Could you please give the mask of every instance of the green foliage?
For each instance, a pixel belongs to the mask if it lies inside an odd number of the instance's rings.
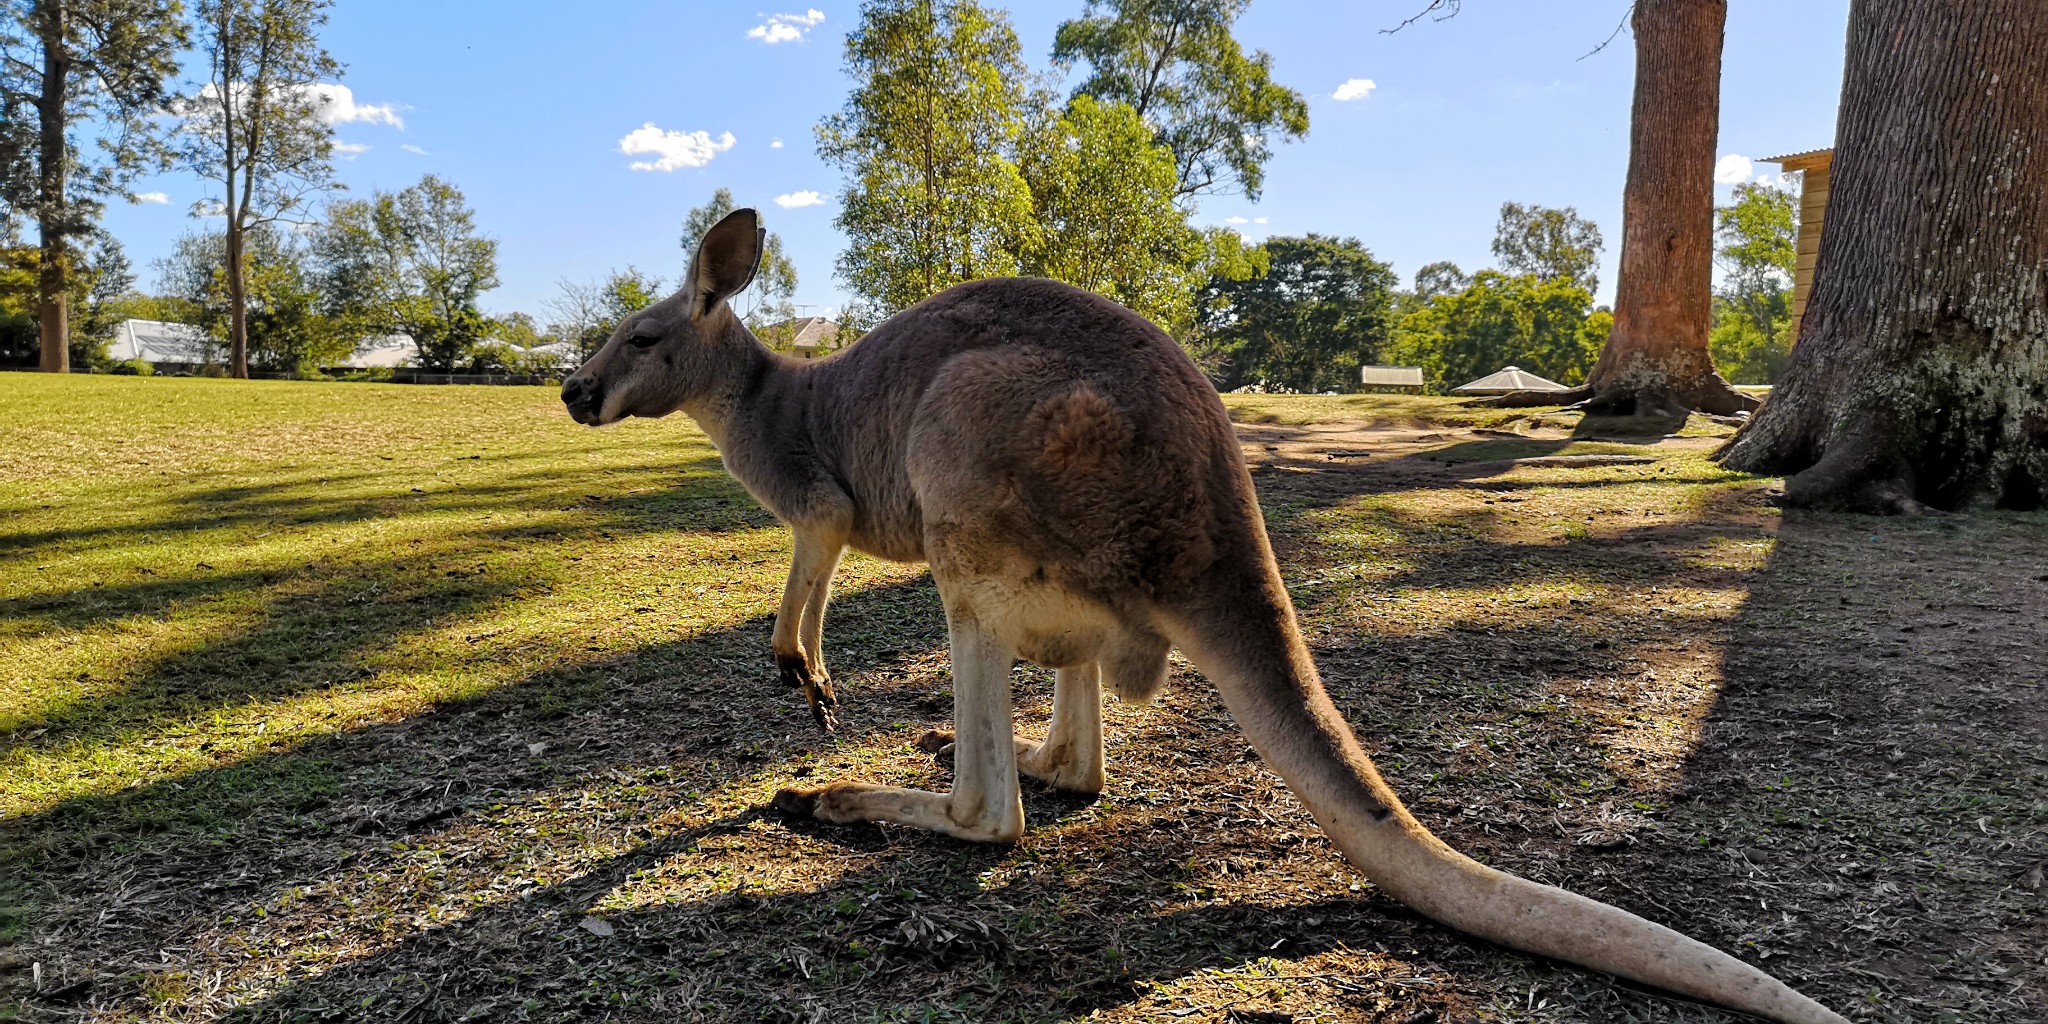
[[[1529,274],[1513,276],[1491,269],[1480,271],[1463,291],[1434,297],[1399,321],[1387,354],[1397,364],[1422,366],[1430,390],[1439,393],[1511,364],[1565,384],[1585,378],[1613,326],[1611,312],[1592,309],[1592,296],[1583,288],[1561,278],[1542,278]]]
[[[476,234],[473,214],[459,188],[430,174],[414,185],[396,193],[377,191],[370,199],[333,202],[312,236],[323,309],[359,335],[405,333],[415,339],[424,369],[449,371],[466,358],[470,347],[487,336],[491,325],[477,307],[478,295],[497,286],[497,241]]]
[[[1304,237],[1269,237],[1264,246],[1268,267],[1263,274],[1235,279],[1225,276],[1212,277],[1202,295],[1202,346],[1220,387],[1227,391],[1253,383],[1271,389],[1317,392],[1355,390],[1359,385],[1359,367],[1378,359],[1389,338],[1393,290],[1399,280],[1388,265],[1374,258],[1356,239],[1311,234]]]
[[[1062,69],[1085,63],[1090,74],[1074,91],[1107,104],[1122,102],[1157,130],[1157,139],[1175,155],[1177,197],[1216,192],[1241,192],[1253,200],[1259,196],[1271,140],[1294,141],[1306,136],[1309,126],[1307,102],[1299,93],[1271,81],[1272,56],[1261,50],[1247,55],[1230,31],[1250,0],[1088,0],[1083,17],[1058,26],[1052,58]]]
[[[1798,227],[1796,197],[1790,191],[1754,183],[1736,186],[1732,204],[1716,209],[1717,241],[1716,259],[1724,275],[1714,303],[1710,347],[1716,367],[1733,383],[1774,383],[1789,360],[1790,299],[1795,268]]]
[[[161,164],[164,121],[158,120],[185,36],[177,0],[97,0],[57,3],[46,0],[0,0],[0,203],[9,226],[19,217],[37,222],[43,244],[61,257],[54,288],[69,295],[76,290],[71,263],[80,255],[72,240],[92,231],[102,213],[104,197],[119,194],[138,174]],[[45,79],[52,65],[63,68],[62,80]],[[44,113],[51,113],[52,137],[44,138]],[[91,138],[95,145],[81,146],[81,136]]]
[[[861,24],[846,38],[845,69],[857,84],[842,109],[816,129],[820,155],[842,168],[848,179],[837,224],[850,242],[838,261],[838,272],[855,293],[884,312],[894,312],[956,283],[1018,272],[1018,255],[1035,231],[1030,191],[1012,158],[1025,127],[1029,73],[1006,15],[968,0],[871,0],[863,6]]]
[[[272,225],[259,225],[245,234],[246,310],[250,364],[259,371],[307,377],[345,360],[355,352],[357,338],[345,321],[327,314],[308,248],[291,234]],[[115,308],[122,318],[156,319],[202,326],[219,346],[207,361],[219,361],[227,343],[231,311],[227,285],[225,231],[183,236],[170,256],[158,262],[163,298],[123,298]]]
[[[1512,275],[1531,275],[1543,279],[1561,279],[1591,293],[1598,292],[1597,261],[1605,242],[1596,224],[1580,216],[1574,207],[1560,209],[1506,202],[1501,207],[1492,249],[1502,269]]]
[[[561,294],[546,304],[552,318],[548,328],[549,334],[573,347],[578,362],[589,359],[607,342],[625,317],[658,301],[663,292],[663,282],[630,266],[623,271],[613,271],[605,281],[596,284],[560,283]]]
[[[199,55],[206,61],[206,81],[199,91],[176,105],[183,116],[179,159],[189,170],[222,186],[222,196],[195,204],[194,215],[225,215],[231,234],[301,212],[322,190],[340,187],[331,182],[333,130],[320,115],[320,83],[338,78],[343,68],[321,46],[316,35],[326,21],[331,0],[199,0],[194,11]]]
[[[1194,296],[1205,248],[1203,235],[1188,226],[1186,215],[1174,205],[1175,162],[1171,151],[1153,141],[1153,133],[1129,106],[1080,95],[1027,138],[1022,155],[1022,171],[1029,185],[1038,229],[1022,258],[1023,273],[1056,279],[1103,294],[1154,320],[1172,334],[1184,334],[1193,321]]]
[[[1437,297],[1461,292],[1472,284],[1472,276],[1464,272],[1455,262],[1439,261],[1424,266],[1417,271],[1414,277],[1413,297],[1424,304]]]
[[[755,278],[743,292],[732,299],[742,318],[755,327],[787,319],[794,315],[792,300],[798,284],[797,269],[785,253],[780,235],[772,231],[766,234],[763,252]],[[717,188],[708,204],[690,210],[683,223],[680,242],[687,259],[692,258],[703,235],[736,208],[731,191],[725,188]]]
[[[134,283],[129,263],[116,238],[94,225],[67,241],[67,247],[83,250],[72,257],[67,273],[71,332],[68,345],[71,365],[82,369],[104,369],[107,349],[122,317],[112,312],[111,303]],[[35,246],[16,246],[0,249],[0,365],[36,365],[41,344],[37,310],[42,252]],[[88,243],[83,248],[76,244],[81,237]]]

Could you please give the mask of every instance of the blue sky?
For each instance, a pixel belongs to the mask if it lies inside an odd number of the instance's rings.
[[[323,39],[345,65],[349,105],[338,104],[339,177],[355,195],[404,187],[433,172],[465,191],[482,231],[500,240],[501,287],[483,297],[488,311],[540,314],[562,280],[591,281],[631,264],[673,283],[686,259],[677,242],[682,215],[721,186],[762,211],[800,270],[799,302],[822,314],[846,301],[832,267],[844,241],[832,225],[841,177],[816,156],[811,126],[843,103],[842,38],[858,17],[858,4],[834,0],[775,7],[701,0],[586,0],[568,17],[563,4],[536,0],[340,0]],[[1620,238],[1634,48],[1626,32],[1600,53],[1581,58],[1616,29],[1627,0],[1473,0],[1459,17],[1380,34],[1421,5],[1420,0],[1255,0],[1237,28],[1242,43],[1272,52],[1276,79],[1309,97],[1312,127],[1306,141],[1277,147],[1261,202],[1210,196],[1196,222],[1234,225],[1251,237],[1312,232],[1356,237],[1407,280],[1420,265],[1447,258],[1470,270],[1489,265],[1493,222],[1503,200],[1574,207],[1600,224],[1608,242],[1601,269],[1602,302],[1611,298]],[[1840,81],[1848,0],[1730,0],[1719,154],[1752,158],[1831,145]],[[144,289],[157,284],[152,263],[198,223],[187,211],[210,191],[194,176],[170,173],[137,183],[135,193],[160,193],[165,201],[110,207],[106,225],[125,243]],[[1081,0],[1010,6],[1027,58],[1045,66],[1055,26],[1080,12]]]

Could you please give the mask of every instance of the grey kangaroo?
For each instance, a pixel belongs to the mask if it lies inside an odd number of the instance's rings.
[[[845,781],[778,792],[777,808],[830,823],[897,822],[980,842],[1015,843],[1024,830],[1019,771],[1066,790],[1095,794],[1105,786],[1100,689],[1140,702],[1160,692],[1175,647],[1218,688],[1237,724],[1352,863],[1406,905],[1463,932],[1780,1022],[1844,1022],[1843,1018],[1740,960],[1626,911],[1479,864],[1440,841],[1405,809],[1329,700],[1296,624],[1234,429],[1215,390],[1172,340],[1142,317],[1100,296],[1046,279],[994,279],[959,285],[902,312],[844,351],[812,362],[778,356],[756,341],[725,301],[753,279],[765,236],[756,211],[740,209],[708,231],[678,292],[623,321],[607,344],[563,384],[562,399],[577,422],[594,425],[684,411],[708,434],[732,475],[794,532],[794,559],[773,634],[773,651],[785,679],[802,686],[821,725],[831,726],[833,696],[819,644],[830,579],[846,547],[896,561],[928,561],[947,616],[955,697],[954,788],[945,794]],[[1018,658],[1056,669],[1054,712],[1044,743],[1013,737],[1010,673]]]

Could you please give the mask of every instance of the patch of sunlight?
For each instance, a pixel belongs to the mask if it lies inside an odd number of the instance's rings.
[[[99,692],[44,698],[36,707],[37,721],[49,721],[82,700],[99,699],[110,707],[88,721],[62,724],[51,737],[26,736],[0,758],[0,818],[37,813],[64,801],[100,795],[292,748],[315,737],[407,717],[440,705],[705,638],[772,613],[786,569],[788,533],[773,527],[697,537],[693,557],[675,558],[675,535],[647,534],[582,548],[574,577],[561,570],[560,552],[534,560],[541,569],[458,563],[460,572],[487,582],[471,608],[432,610],[443,575],[360,576],[334,597],[349,607],[341,620],[314,619],[307,628],[352,628],[333,651],[300,652],[263,612],[289,597],[320,593],[325,583],[304,577],[223,599],[202,610],[206,629],[195,629],[192,615],[181,610],[126,650],[127,666]],[[196,713],[189,699],[123,708],[124,690],[156,679],[218,678],[237,657],[285,657],[298,681],[284,680],[282,693],[220,693]],[[916,578],[921,568],[868,561],[851,563],[837,590],[843,597]],[[107,638],[131,625],[118,623],[74,633],[50,649],[114,659]],[[366,625],[363,615],[397,613],[424,599],[430,614],[401,626],[385,620]],[[459,524],[450,523],[426,532],[447,537]],[[37,678],[17,682],[21,689],[38,688]],[[441,565],[427,549],[428,569]]]

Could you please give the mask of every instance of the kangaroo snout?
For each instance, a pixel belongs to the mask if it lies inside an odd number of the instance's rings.
[[[601,389],[593,379],[578,375],[573,375],[562,382],[561,398],[571,417],[578,422],[588,425],[599,424],[602,401]]]

